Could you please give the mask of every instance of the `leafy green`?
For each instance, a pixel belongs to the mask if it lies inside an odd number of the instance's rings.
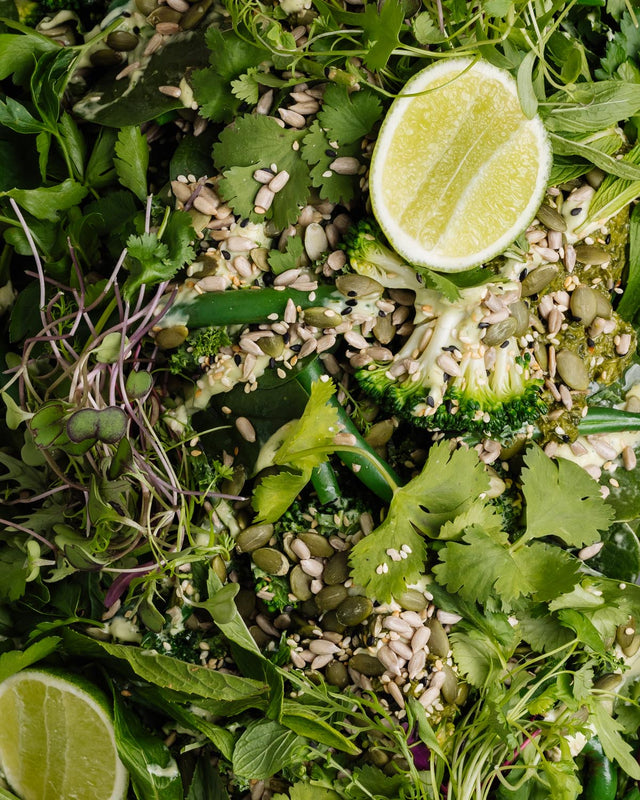
[[[115,153],[114,166],[120,183],[134,193],[143,204],[147,197],[147,173],[149,158],[149,150],[147,142],[139,127],[129,126],[120,129],[115,146]]]
[[[373,130],[375,124],[382,115],[382,106],[377,96],[369,90],[365,89],[355,92],[349,93],[345,86],[330,85],[324,94],[322,108],[317,117],[330,142],[335,141],[340,146],[355,143]]]
[[[256,720],[248,725],[245,731],[238,740],[234,749],[232,762],[234,771],[240,777],[256,779],[266,779],[293,763],[299,757],[302,741],[297,735],[273,720]]]

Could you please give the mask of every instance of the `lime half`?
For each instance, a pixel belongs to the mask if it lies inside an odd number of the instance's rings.
[[[105,697],[92,686],[73,677],[61,677],[56,673],[33,669],[17,673],[0,684],[0,765],[11,788],[23,800],[122,800],[126,793],[128,778],[126,770],[118,756],[113,725]]]
[[[382,125],[372,159],[370,174],[370,192],[375,216],[394,249],[411,263],[453,272],[468,269],[503,252],[531,222],[543,198],[553,155],[540,117],[529,119],[523,113],[518,99],[516,83],[510,74],[483,61],[455,58],[432,65],[413,77],[394,101]]]

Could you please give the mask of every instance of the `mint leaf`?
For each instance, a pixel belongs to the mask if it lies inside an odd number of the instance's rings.
[[[134,193],[141,202],[145,203],[147,195],[147,172],[149,157],[149,150],[146,138],[142,134],[139,127],[134,126],[120,128],[115,145],[114,165],[120,183]]]
[[[613,521],[614,513],[601,496],[598,484],[578,465],[561,458],[555,462],[548,458],[538,446],[530,446],[524,459],[526,465],[522,472],[522,489],[526,504],[526,530],[523,541],[548,536],[558,537],[569,547],[579,547],[593,543],[600,539],[601,532],[607,529]]]
[[[257,720],[250,723],[238,740],[234,749],[232,762],[234,774],[242,778],[260,780],[266,779],[293,763],[299,756],[303,742],[301,738],[274,720]]]
[[[330,85],[324,93],[322,109],[318,113],[317,118],[327,135],[329,141],[335,141],[340,145],[346,145],[356,142],[369,133],[382,114],[382,104],[376,95],[368,89],[362,89],[350,94],[344,86]]]

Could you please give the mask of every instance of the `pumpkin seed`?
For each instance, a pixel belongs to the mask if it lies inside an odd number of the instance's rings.
[[[272,639],[257,625],[253,625],[249,627],[249,632],[256,643],[261,649],[267,646]]]
[[[322,630],[331,632],[342,633],[346,630],[346,625],[338,621],[335,610],[330,610],[323,615],[321,623]]]
[[[292,570],[290,576],[290,584],[291,592],[301,601],[311,600],[312,594],[310,587],[312,578],[304,572],[299,565],[295,565]]]
[[[107,37],[105,42],[109,47],[116,51],[128,52],[134,50],[138,44],[139,40],[138,36],[131,32],[123,30],[112,31]]]
[[[531,271],[526,275],[521,284],[523,296],[530,296],[538,293],[548,286],[558,273],[558,268],[551,264],[544,264]]]
[[[612,318],[613,311],[611,303],[608,297],[607,297],[597,290],[594,290],[596,297],[596,315],[601,318],[608,319]]]
[[[514,332],[514,336],[521,336],[528,332],[529,326],[529,309],[527,305],[524,301],[520,300],[508,306],[512,318],[516,320],[516,328]]]
[[[380,769],[384,767],[390,761],[388,754],[381,749],[376,747],[377,748],[370,748],[367,753],[367,755],[372,764]]]
[[[369,598],[362,596],[351,596],[343,600],[336,610],[336,617],[337,621],[346,626],[351,626],[360,624],[369,617],[373,610],[373,605]]]
[[[567,230],[567,225],[566,221],[558,211],[547,204],[542,204],[538,210],[536,215],[538,219],[544,226],[553,231],[563,232]]]
[[[619,674],[609,673],[600,677],[594,684],[594,688],[605,691],[610,691],[616,689],[622,681],[622,676]]]
[[[382,344],[387,344],[391,342],[395,336],[396,332],[396,326],[393,324],[391,315],[389,314],[383,317],[378,317],[374,326],[373,331],[378,341]]]
[[[326,585],[334,585],[343,584],[349,578],[350,570],[349,572],[348,551],[336,552],[326,563],[323,574],[323,580]]]
[[[321,329],[334,327],[338,325],[343,321],[341,315],[332,309],[321,307],[311,307],[302,312],[303,319],[306,324]]]
[[[274,527],[271,523],[263,524],[251,525],[238,534],[236,538],[236,546],[242,552],[251,552],[265,546],[273,535]]]
[[[182,19],[182,14],[179,12],[166,6],[159,6],[152,11],[147,17],[147,22],[153,26],[164,23],[177,23]]]
[[[244,620],[249,619],[254,613],[256,605],[256,596],[254,592],[247,589],[242,589],[242,587],[234,599],[234,600],[239,613]]]
[[[630,657],[636,655],[636,654],[640,648],[640,634],[636,634],[633,638],[629,645],[622,647],[623,652],[625,656]]]
[[[598,293],[589,287],[584,285],[579,285],[571,295],[570,304],[570,308],[573,315],[586,326],[590,325],[597,313],[597,297]]]
[[[426,623],[431,631],[431,635],[429,639],[429,648],[432,653],[442,658],[446,658],[450,650],[448,637],[441,623],[436,618],[432,618]]]
[[[177,325],[161,329],[156,335],[155,341],[159,348],[165,350],[176,348],[183,344],[189,334],[188,328],[183,325]]]
[[[469,689],[466,683],[459,684],[455,700],[455,704],[459,706],[463,706],[467,701]]]
[[[538,364],[543,371],[546,371],[548,367],[548,354],[547,349],[541,341],[536,340],[533,347],[533,352],[536,360]]]
[[[395,598],[399,605],[404,609],[412,611],[419,612],[426,608],[428,603],[426,598],[423,593],[415,589],[406,589],[402,594]]]
[[[556,354],[556,368],[559,375],[565,384],[571,388],[580,391],[584,391],[588,389],[589,385],[589,376],[588,371],[582,359],[576,354],[568,350],[562,350]]]
[[[336,609],[348,596],[347,589],[340,584],[329,586],[325,586],[316,596],[316,602],[321,611],[328,611]]]
[[[135,5],[137,10],[143,14],[148,15],[156,8],[157,4],[157,0],[135,0]]]
[[[298,534],[298,538],[306,544],[312,556],[318,558],[326,557],[327,558],[333,556],[335,551],[323,535],[307,532]]]
[[[511,316],[492,325],[486,330],[482,341],[488,346],[498,345],[507,340],[515,334],[518,324],[515,318]]]
[[[355,274],[347,274],[336,277],[336,287],[342,295],[353,298],[379,297],[383,294],[384,288],[378,281],[367,276]]]
[[[195,27],[202,19],[210,7],[213,0],[200,0],[200,2],[193,4],[189,10],[185,12],[180,22],[181,28],[184,30],[189,30]]]
[[[267,355],[274,358],[278,358],[282,353],[284,349],[284,342],[283,337],[279,335],[263,337],[257,340],[258,347]]]
[[[288,573],[290,568],[290,564],[287,558],[279,551],[273,548],[264,547],[253,551],[252,558],[255,564],[261,569],[269,574],[277,576],[282,576]]]
[[[328,683],[339,688],[345,688],[349,682],[349,678],[347,669],[345,665],[338,661],[334,661],[328,665],[325,671],[325,678]]]
[[[370,429],[365,438],[366,442],[373,448],[384,447],[391,438],[395,429],[394,422],[390,419],[386,419],[374,424]]]
[[[445,678],[440,691],[445,701],[450,704],[455,702],[458,689],[458,680],[457,676],[453,670],[448,664],[444,664],[442,670],[445,676]]]
[[[353,655],[349,660],[349,666],[353,669],[368,677],[373,677],[382,675],[386,670],[384,666],[378,658],[367,653],[361,652]]]
[[[118,53],[111,49],[104,48],[95,51],[90,54],[89,58],[92,65],[98,67],[110,67],[122,63],[122,57],[120,53]]]
[[[585,264],[594,265],[601,265],[610,261],[611,259],[611,255],[601,248],[593,245],[575,245],[575,251],[577,260]]]
[[[211,565],[215,573],[222,583],[226,583],[227,579],[227,572],[225,563],[223,559],[218,555],[212,559]]]

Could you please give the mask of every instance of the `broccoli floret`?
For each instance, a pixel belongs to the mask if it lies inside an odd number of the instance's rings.
[[[80,17],[84,24],[88,26],[97,22],[108,12],[110,2],[103,0],[40,0],[36,2],[25,2],[21,0],[16,3],[21,20],[26,24],[35,25],[46,16],[53,16],[62,10],[75,12]]]
[[[205,369],[221,348],[231,345],[231,341],[226,329],[221,327],[211,327],[207,328],[201,328],[192,333],[176,351],[172,353],[169,359],[169,368],[172,374],[183,374],[190,375]]]
[[[410,288],[416,293],[414,330],[390,363],[373,362],[356,371],[356,378],[363,391],[400,418],[411,422],[419,427],[507,439],[538,419],[547,409],[541,393],[542,376],[532,368],[531,354],[521,347],[515,333],[517,326],[513,318],[506,328],[503,340],[491,338],[491,345],[483,341],[490,324],[482,321],[492,313],[483,303],[489,294],[496,296],[500,305],[504,299],[505,314],[509,314],[509,304],[518,299],[519,287],[511,280],[498,275],[495,283],[460,290],[458,299],[452,302],[433,289],[426,288],[416,281],[416,272],[380,241],[370,224],[362,223],[348,236],[347,249],[351,265],[357,272],[373,277],[388,288]]]

